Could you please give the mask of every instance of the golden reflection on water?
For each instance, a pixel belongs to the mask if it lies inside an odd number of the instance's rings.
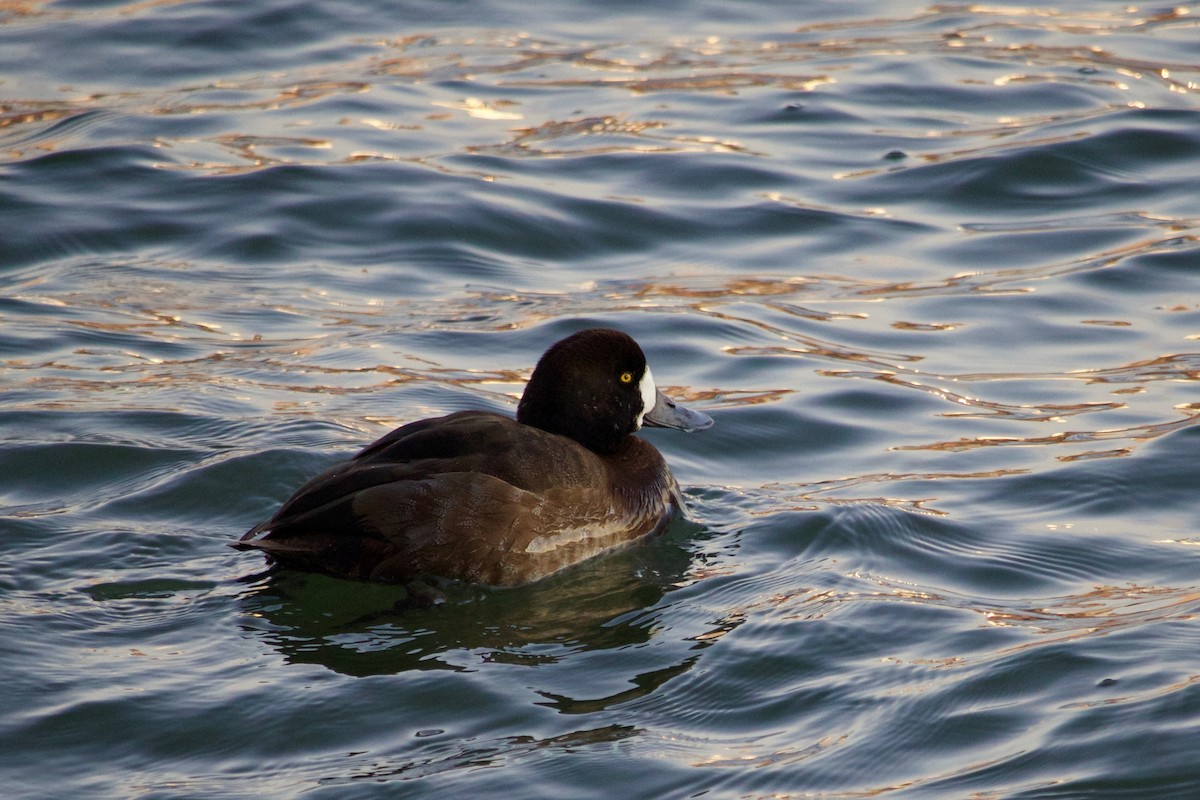
[[[529,88],[548,87],[563,87],[621,88],[634,93],[644,93],[678,91],[707,91],[733,95],[740,89],[768,86],[795,91],[810,91],[822,85],[836,82],[831,76],[793,76],[765,73],[734,73],[691,75],[663,78],[650,77],[540,80],[506,81],[501,85]]]
[[[1014,437],[990,436],[968,437],[922,445],[894,445],[893,450],[932,450],[944,452],[962,452],[980,448],[1043,445],[1077,444],[1115,440],[1127,440],[1133,443],[1140,443],[1200,423],[1200,404],[1178,407],[1184,415],[1182,419],[1172,421],[1121,428],[1086,431],[1065,431],[1044,436],[1030,437]],[[1131,448],[1121,448],[1116,450],[1097,451],[1058,457],[1059,460],[1070,461],[1107,456],[1121,456],[1130,454]]]
[[[382,333],[396,329],[454,329],[454,320],[470,320],[470,329],[512,330],[559,318],[626,313],[683,313],[711,318],[781,343],[726,345],[720,349],[726,356],[815,360],[814,374],[829,378],[872,380],[933,397],[952,406],[938,415],[956,419],[997,419],[1028,423],[1059,423],[1071,417],[1122,411],[1156,381],[1200,381],[1200,354],[1172,353],[1116,366],[1057,371],[950,373],[918,368],[923,354],[870,350],[838,338],[837,325],[870,325],[872,316],[859,312],[813,310],[813,306],[852,297],[895,298],[907,292],[885,291],[873,283],[833,277],[677,276],[662,279],[586,285],[577,292],[529,293],[483,289],[439,303],[387,307],[346,298],[313,297],[311,307],[286,309],[287,313],[324,319],[324,324]],[[145,390],[211,383],[271,394],[364,394],[407,383],[436,383],[484,393],[509,406],[517,398],[529,367],[474,371],[449,369],[433,362],[414,367],[369,361],[348,366],[328,357],[340,338],[323,335],[273,341],[269,336],[204,319],[213,311],[202,296],[187,304],[151,305],[145,298],[165,299],[174,293],[151,291],[129,293],[44,296],[35,280],[16,296],[20,299],[82,310],[70,325],[104,334],[186,344],[199,352],[180,358],[147,355],[128,345],[83,347],[51,358],[11,358],[5,364],[19,384],[60,393],[59,406],[90,402],[135,387]],[[963,452],[987,448],[1033,446],[1069,447],[1072,451],[1055,456],[1063,462],[1130,455],[1139,444],[1200,422],[1197,405],[1179,404],[1173,419],[1022,435],[975,434],[922,443],[892,443],[887,450]],[[1086,398],[1076,402],[1004,402],[961,390],[961,385],[1044,380],[1113,387],[1123,401]],[[665,386],[682,401],[728,409],[781,402],[809,388],[779,383],[773,386]],[[953,335],[958,326],[905,324],[892,327],[920,334]],[[927,512],[926,500],[874,497],[870,500]],[[808,505],[826,491],[815,485],[793,493],[793,505]],[[874,484],[919,477],[908,474],[862,476]],[[800,330],[800,326],[829,325],[829,339]],[[957,292],[963,287],[947,280],[941,290]],[[1112,443],[1098,450],[1087,445]]]
[[[763,596],[758,603],[777,607],[800,606],[799,612],[789,612],[787,618],[823,616],[834,605],[871,593],[883,600],[924,603],[972,611],[979,615],[986,626],[1024,628],[1041,637],[1049,637],[1053,640],[1140,626],[1148,622],[1195,619],[1200,602],[1200,591],[1191,588],[1134,585],[1098,585],[1075,594],[1045,598],[1037,606],[1004,607],[991,600],[987,601],[936,591],[892,578],[855,571],[850,575],[871,587],[865,591],[860,587],[847,590],[798,590],[785,595]],[[1045,638],[1021,643],[1012,649],[1042,646],[1047,643]]]
[[[838,278],[727,278],[698,276],[585,287],[580,292],[555,294],[479,293],[489,303],[501,298],[516,305],[524,321],[568,315],[641,311],[700,314],[734,324],[741,330],[754,329],[787,344],[724,346],[723,352],[732,356],[816,359],[854,367],[817,369],[816,374],[839,378],[864,378],[927,394],[954,405],[938,414],[949,418],[1010,420],[1021,423],[1061,423],[1073,416],[1113,413],[1130,409],[1128,402],[1087,398],[1078,402],[1001,402],[951,388],[964,383],[1070,381],[1088,385],[1121,387],[1112,391],[1127,399],[1145,393],[1147,386],[1162,380],[1193,382],[1200,379],[1200,355],[1183,353],[1138,360],[1112,367],[1026,372],[939,373],[914,368],[923,358],[920,354],[873,351],[810,335],[763,317],[764,309],[819,323],[869,321],[869,315],[857,313],[808,314],[812,302],[828,302],[831,297],[880,296],[897,299],[908,293]],[[1139,445],[1200,422],[1200,404],[1177,404],[1178,418],[1131,425],[1074,429],[1031,435],[977,435],[920,444],[892,444],[889,451],[961,452],[997,447],[1040,446],[1071,449],[1054,457],[1063,463],[1131,455]],[[1000,477],[1026,472],[1021,467],[971,472],[875,473],[801,486],[762,487],[772,498],[762,506],[777,511],[783,508],[802,510],[828,504],[868,502],[923,513],[944,514],[930,504],[935,498],[894,497],[885,493],[846,497],[844,490],[858,485]],[[752,391],[682,387],[674,390],[687,399],[728,408],[781,401],[804,389],[790,385]],[[1005,279],[1047,272],[1041,268],[1030,270],[1002,270]],[[955,293],[964,288],[954,281],[942,282],[941,291]],[[1111,267],[1114,262],[1086,260],[1090,269]],[[730,309],[748,300],[754,303],[733,313]],[[991,278],[984,273],[972,277],[983,284]],[[1099,442],[1117,445],[1102,448],[1088,447]],[[947,326],[936,333],[953,333],[954,327]],[[806,305],[788,302],[794,296]]]
[[[741,40],[714,36],[611,44],[548,40],[509,31],[441,31],[354,44],[374,48],[367,55],[307,68],[163,90],[109,92],[59,99],[0,99],[0,148],[12,161],[68,146],[76,139],[69,130],[58,138],[48,135],[57,123],[88,111],[111,110],[126,114],[229,116],[227,130],[208,139],[162,138],[158,145],[174,152],[162,167],[220,172],[260,169],[279,163],[307,164],[357,163],[364,153],[350,138],[328,140],[327,157],[292,150],[290,128],[307,123],[288,112],[340,94],[379,92],[400,83],[414,89],[425,107],[459,110],[478,123],[483,137],[496,137],[497,124],[524,118],[532,121],[501,140],[465,146],[466,152],[558,155],[564,148],[583,147],[585,152],[675,151],[705,147],[746,154],[758,152],[754,146],[725,137],[673,130],[677,123],[617,113],[563,120],[495,94],[541,89],[545,95],[582,91],[641,95],[685,92],[729,95],[762,89],[809,93],[840,80],[847,59],[950,54],[1004,64],[1015,62],[1023,69],[992,80],[1003,83],[1052,82],[1100,86],[1115,96],[1106,106],[998,121],[993,127],[927,131],[930,137],[969,144],[944,152],[928,151],[914,155],[925,162],[984,156],[1000,148],[1038,144],[1013,135],[1059,122],[1102,115],[1121,105],[1145,105],[1131,95],[1129,82],[1151,81],[1183,94],[1196,91],[1200,64],[1156,62],[1122,55],[1090,43],[1071,48],[1027,41],[1041,32],[1093,37],[1164,28],[1189,29],[1200,24],[1183,5],[1157,12],[1130,7],[1103,13],[1036,8],[997,9],[985,6],[937,6],[908,18],[855,19],[798,26],[773,40]],[[423,134],[455,120],[428,114],[419,119],[411,107],[400,106],[395,119],[375,120],[397,135],[393,146],[374,157],[426,163],[455,153],[427,151]],[[63,20],[79,15],[132,17],[182,0],[155,0],[103,9],[54,11]],[[257,139],[258,147],[228,149],[233,162],[195,156],[204,143]],[[43,4],[14,2],[0,8],[15,16],[48,13]],[[450,81],[469,85],[471,95],[457,95],[436,87]],[[239,112],[254,112],[254,131],[241,127]],[[1085,134],[1073,132],[1040,142],[1062,141]],[[862,178],[894,166],[844,175]],[[422,144],[406,145],[404,134],[418,136]],[[616,126],[591,124],[596,120],[620,119]],[[267,153],[269,143],[278,143],[282,153]],[[1124,83],[1097,72],[1120,74]],[[579,137],[598,138],[587,145]]]
[[[782,511],[814,511],[824,506],[868,505],[893,508],[904,511],[940,517],[948,516],[948,512],[929,505],[937,501],[935,497],[915,498],[902,496],[843,494],[847,490],[886,484],[897,484],[916,481],[927,482],[946,480],[956,481],[989,479],[1028,474],[1028,469],[1005,468],[972,472],[877,472],[836,479],[827,479],[805,484],[774,483],[758,488],[753,493],[755,497],[763,500],[762,509],[748,511],[749,516],[769,516]]]
[[[872,596],[884,601],[924,604],[968,611],[977,615],[984,626],[1018,628],[1028,631],[1032,637],[1010,647],[987,655],[989,659],[1002,658],[1015,652],[1085,637],[1109,634],[1158,622],[1194,620],[1200,612],[1200,592],[1193,587],[1148,586],[1133,583],[1122,585],[1097,585],[1074,594],[1050,597],[1035,601],[1036,605],[1001,605],[996,601],[949,594],[891,578],[855,571],[850,576],[864,583],[868,588],[817,591],[803,590],[761,598],[756,605],[780,607],[783,619],[811,619],[824,617],[840,604]],[[932,665],[940,668],[970,666],[971,659],[958,658]]]
[[[14,17],[22,17],[31,16],[38,13],[41,6],[45,4],[45,0],[0,0],[0,14],[12,15]]]
[[[807,93],[848,78],[837,59],[949,53],[1005,67],[992,84],[1068,83],[1101,92],[1108,99],[1071,112],[994,118],[946,117],[944,129],[925,131],[890,121],[896,135],[922,135],[932,146],[910,159],[921,164],[990,157],[1087,136],[1077,129],[1051,136],[1025,135],[1067,122],[1084,123],[1137,100],[1134,89],[1147,84],[1193,93],[1200,64],[1150,62],[1090,43],[1071,48],[1030,43],[1039,31],[1110,36],[1164,27],[1192,30],[1200,24],[1185,8],[1079,13],[1056,9],[935,6],[912,17],[806,24],[766,42],[715,37],[609,44],[554,41],[506,31],[445,31],[370,42],[368,54],[338,62],[199,85],[35,99],[0,98],[0,151],[12,161],[73,146],[90,123],[106,114],[225,117],[224,130],[194,138],[160,136],[161,167],[225,174],[288,164],[350,164],[368,160],[396,160],[490,181],[510,177],[500,162],[479,173],[446,156],[554,157],[611,153],[720,152],[740,156],[768,155],[759,145],[685,128],[671,116],[671,93],[726,95],[766,88]],[[809,387],[794,385],[796,359],[813,362],[819,378],[875,381],[948,404],[936,415],[953,420],[1054,424],[1072,417],[1132,411],[1157,381],[1200,381],[1200,356],[1171,351],[1113,366],[1051,370],[955,372],[928,368],[929,355],[914,338],[911,353],[866,346],[840,329],[945,337],[970,331],[970,325],[949,319],[882,321],[884,304],[921,298],[1029,295],[1047,281],[1119,267],[1144,256],[1179,252],[1200,242],[1200,219],[1132,211],[1029,222],[964,222],[958,228],[966,236],[1131,227],[1146,234],[1084,256],[1030,267],[967,271],[929,279],[886,280],[834,275],[686,275],[588,285],[556,294],[482,289],[439,303],[373,307],[354,298],[311,298],[308,307],[285,310],[324,325],[378,332],[464,327],[510,331],[565,317],[630,313],[677,313],[705,317],[746,335],[720,349],[723,357],[792,361],[764,386],[669,387],[683,400],[729,409],[790,401]],[[4,363],[18,383],[60,395],[37,402],[68,406],[107,397],[121,405],[124,392],[222,383],[271,397],[277,410],[292,402],[274,395],[371,393],[399,384],[434,383],[482,392],[511,405],[526,368],[468,372],[431,364],[409,369],[376,362],[343,367],[329,357],[334,338],[281,339],[205,319],[229,298],[199,299],[189,307],[150,292],[149,303],[90,287],[88,294],[41,292],[32,284],[21,287],[26,299],[83,311],[71,324],[96,333],[184,344],[196,351],[184,357],[150,356],[133,343],[89,346],[49,358],[13,358]],[[1073,448],[1060,461],[1128,456],[1142,443],[1197,422],[1195,407],[1177,403],[1178,418],[1024,435],[961,435],[918,444],[892,443],[888,451],[953,453],[1014,446]],[[1106,388],[1121,399],[1087,397],[1076,402],[1000,401],[983,396],[990,383],[1064,381]],[[377,94],[400,86],[407,91],[390,117],[376,109],[321,125],[320,104],[347,95]],[[852,219],[891,216],[887,208],[823,208],[801,197],[768,190],[757,198]],[[899,471],[858,476],[839,486],[964,477],[964,473]],[[795,508],[830,501],[832,483],[779,490]],[[871,497],[871,501],[932,514],[930,499]],[[1095,328],[1137,328],[1133,320],[1090,316],[1077,323]],[[628,110],[624,98],[660,95],[654,113]],[[85,12],[134,16],[167,0]],[[900,162],[836,176],[854,181],[906,166]],[[7,3],[0,10],[15,14],[49,13],[38,3]],[[364,130],[387,138],[367,153],[358,138]],[[479,135],[456,151],[435,143],[463,141],[461,126]],[[1162,305],[1163,312],[1194,312],[1194,303]],[[536,97],[561,97],[566,99],[541,107]],[[242,310],[263,307],[251,297]]]
[[[940,416],[968,418],[973,417],[1001,417],[1024,421],[1060,421],[1065,417],[1092,412],[1117,410],[1126,407],[1124,403],[1088,401],[1075,404],[1021,404],[990,401],[913,379],[904,378],[892,372],[868,373],[848,371],[821,370],[820,374],[836,377],[850,377],[871,379],[906,388],[928,393],[939,398],[972,409],[968,411],[957,410],[940,412]],[[962,380],[961,376],[942,376],[928,373],[926,380]],[[1003,378],[996,375],[985,375],[976,379],[981,380],[998,380]]]
[[[1026,628],[1044,638],[1023,643],[1007,650],[1004,654],[1052,643],[1099,635],[1104,635],[1157,622],[1191,620],[1196,618],[1200,594],[1193,588],[1182,588],[1129,584],[1121,586],[1098,586],[1080,594],[1048,599],[1043,605],[1031,608],[982,610],[987,622],[991,626]]]

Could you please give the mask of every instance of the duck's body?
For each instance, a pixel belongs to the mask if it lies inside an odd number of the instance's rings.
[[[632,434],[643,422],[693,430],[711,426],[708,417],[676,407],[656,390],[640,349],[628,336],[612,330],[589,330],[565,339],[547,351],[525,390],[516,420],[491,412],[467,411],[405,425],[303,485],[271,519],[250,530],[237,546],[261,550],[282,565],[341,577],[404,583],[430,576],[508,587],[536,580],[584,559],[661,530],[682,506],[678,485],[655,447]]]

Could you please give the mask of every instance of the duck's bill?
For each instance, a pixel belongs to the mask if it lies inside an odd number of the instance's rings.
[[[706,414],[678,405],[668,397],[660,390],[656,390],[655,406],[643,416],[643,424],[649,426],[670,428],[690,432],[704,430],[713,426],[714,420]]]

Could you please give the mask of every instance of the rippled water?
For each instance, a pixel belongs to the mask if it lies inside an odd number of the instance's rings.
[[[1190,8],[1091,1],[1048,7],[843,3],[635,4],[60,2],[0,3],[0,709],[0,773],[8,797],[452,796],[621,797],[1192,798],[1200,795],[1200,463],[1200,199],[1200,15]],[[590,323],[620,326],[643,342],[659,382],[718,421],[706,434],[648,433],[683,483],[694,515],[660,539],[511,592],[459,587],[447,608],[396,613],[397,589],[264,570],[261,558],[225,547],[314,473],[400,423],[472,406],[511,412],[535,358],[553,340]]]

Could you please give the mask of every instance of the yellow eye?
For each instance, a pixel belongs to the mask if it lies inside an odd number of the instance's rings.
[[[630,372],[623,372],[620,377],[620,381],[625,384],[630,384],[633,380],[633,374]]]

